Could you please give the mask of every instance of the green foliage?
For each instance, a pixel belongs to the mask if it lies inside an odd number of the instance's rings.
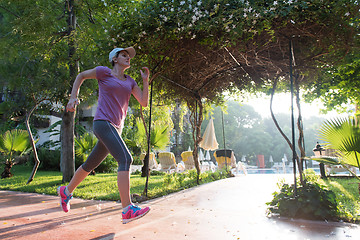
[[[252,106],[233,101],[225,102],[228,111],[224,113],[224,120],[225,140],[226,148],[234,151],[237,160],[241,160],[242,156],[246,156],[247,163],[251,165],[256,165],[256,155],[260,154],[264,155],[266,163],[269,164],[268,160],[272,155],[274,162],[280,162],[286,153],[287,157],[292,156],[291,150],[275,126],[273,120],[268,117],[263,117],[254,110]],[[321,117],[313,116],[310,118],[303,119],[304,125],[304,131],[307,157],[313,155],[312,149],[318,140],[317,131],[325,119]],[[216,136],[220,148],[223,148],[223,129],[221,108],[214,106],[214,110],[211,116],[213,118]],[[290,114],[281,113],[276,115],[278,122],[288,136],[291,135]],[[209,120],[203,120],[201,131],[203,133]]]
[[[156,122],[152,124],[152,125],[150,137],[150,146],[152,150],[160,150],[165,149],[165,148],[169,143],[170,139],[169,138],[169,130],[167,125],[162,125],[158,122]],[[144,152],[147,148],[147,138],[145,128],[141,119],[139,117],[136,121],[137,131],[135,135],[136,140],[138,144]]]
[[[60,171],[60,162],[61,154],[60,150],[52,150],[42,147],[37,149],[37,152],[40,163],[39,168],[40,170],[55,171]],[[31,153],[30,158],[32,160],[33,165],[34,163],[33,159],[34,161],[33,153]]]
[[[318,220],[337,220],[339,212],[335,193],[316,183],[306,182],[305,185],[297,188],[296,195],[294,189],[294,185],[282,184],[280,191],[273,194],[274,197],[272,201],[267,203],[269,213],[282,216],[283,217],[307,219]]]
[[[62,184],[62,177],[60,172],[46,171],[38,171],[36,180],[30,184],[26,184],[29,175],[32,169],[28,166],[18,165],[20,166],[15,166],[13,171],[15,175],[12,179],[1,179],[0,184],[0,189],[7,190],[42,193],[43,194],[57,195],[56,190],[56,186]],[[74,193],[74,197],[79,197],[85,199],[107,200],[118,201],[119,197],[117,185],[117,173],[101,173],[103,174],[90,175],[82,182]],[[182,173],[183,177],[178,173],[167,174],[167,173],[152,174],[149,180],[149,185],[148,196],[151,198],[159,197],[191,187],[197,186],[196,180],[197,176],[196,170],[186,172]],[[131,186],[130,192],[141,195],[143,192],[146,179],[141,177],[141,173],[137,174],[132,174],[130,178]],[[210,173],[202,173],[200,176],[202,179],[201,183],[205,183],[215,181],[215,178],[211,177],[214,173],[208,172]],[[164,178],[170,179],[164,185]],[[225,178],[226,174],[218,174],[222,176]]]
[[[61,126],[62,120],[59,120],[51,125],[45,132],[46,133],[50,133],[50,137],[59,136],[60,136],[60,130],[56,127]],[[56,141],[49,140],[49,141],[44,142],[41,146],[49,149],[52,148],[60,149],[60,140]]]
[[[143,165],[143,163],[141,159],[140,160],[140,155],[135,155],[134,154],[133,159],[132,165]]]
[[[165,37],[169,39],[184,38],[193,38],[197,37],[201,38],[204,44],[216,44],[213,40],[213,36],[223,35],[225,37],[233,36],[250,38],[258,32],[265,31],[273,32],[271,21],[274,19],[283,20],[286,25],[285,19],[292,19],[293,22],[300,25],[311,19],[314,21],[324,21],[330,13],[337,20],[345,20],[351,22],[354,15],[356,3],[355,1],[282,1],[269,1],[265,2],[261,0],[250,1],[234,0],[223,0],[214,2],[213,0],[191,1],[186,0],[182,1],[157,1],[147,0],[137,3],[133,3],[132,6],[125,4],[119,8],[124,11],[112,16],[110,22],[121,25],[121,29],[112,29],[113,31],[117,30],[120,35],[119,41],[127,41],[144,37],[153,33],[161,37]],[[138,32],[133,36],[132,32]]]
[[[320,133],[320,138],[325,141],[327,148],[336,150],[339,156],[338,162],[343,165],[347,164],[353,166],[360,168],[359,158],[360,156],[360,130],[359,126],[354,118],[338,118],[326,121],[321,127],[319,131]]]
[[[359,223],[360,221],[360,210],[359,187],[359,182],[353,178],[339,178],[333,177],[331,178],[323,179],[319,179],[319,183],[331,189],[335,194],[338,205],[339,211],[339,217],[345,221]]]
[[[81,157],[85,160],[87,159],[87,158],[90,154],[92,150],[95,146],[97,142],[97,139],[95,135],[91,133],[85,133],[85,134],[81,136],[74,139],[75,141],[75,154]]]
[[[315,169],[309,168],[303,171],[305,177],[305,181],[312,183],[314,183],[318,182],[321,178],[314,170]]]
[[[321,187],[325,186],[325,188],[330,189],[335,193],[339,211],[338,215],[340,219],[350,222],[359,222],[360,205],[359,194],[359,183],[352,178],[331,177],[323,179],[312,169],[306,169],[304,172],[306,181],[310,183],[318,183]]]
[[[360,68],[360,63],[358,51],[351,53],[335,66],[329,69],[324,67],[315,81],[310,82],[305,86],[306,90],[304,95],[306,100],[310,102],[319,98],[324,105],[323,113],[332,110],[336,110],[339,112],[344,112],[346,111],[355,112],[353,108],[349,108],[348,104],[360,104],[359,90]]]
[[[4,154],[5,155],[7,160],[5,161],[13,162],[15,156],[20,156],[30,151],[31,148],[28,134],[26,130],[12,129],[14,130],[9,130],[4,133],[0,136],[0,152]]]
[[[37,150],[39,160],[40,160],[39,170],[52,171],[60,171],[60,162],[61,154],[60,150],[52,150],[42,147]],[[105,158],[105,159],[95,170],[99,173],[106,173],[115,172],[117,168],[117,162],[113,159],[114,158],[110,155]],[[85,157],[85,160],[81,154],[81,156],[77,155],[75,158],[75,167],[77,168],[82,164],[83,164],[86,159]],[[31,153],[30,158],[33,159],[32,155]]]
[[[163,188],[176,188],[179,190],[186,189],[197,185],[197,173],[195,169],[181,173],[177,173],[165,174],[162,179],[163,179]],[[226,178],[231,177],[225,169],[223,169],[213,172],[205,172],[201,173],[199,177],[201,183],[205,183],[215,181]],[[153,175],[153,172],[150,174]]]
[[[62,122],[62,120],[59,120],[51,125],[45,132],[46,133],[50,133],[50,137],[59,136],[60,138],[60,130],[57,128],[61,126]],[[56,141],[51,140],[43,143],[41,147],[48,148],[48,149],[53,148],[59,149],[60,147],[60,140]],[[82,125],[78,124],[75,124],[75,129],[74,129],[76,137],[77,136],[81,136],[88,132],[86,130]],[[75,140],[76,142],[76,139]]]
[[[96,63],[102,62],[106,64],[106,56],[100,62],[97,56],[104,54],[100,50],[103,46],[103,42],[105,31],[101,26],[102,18],[97,16],[102,13],[104,6],[97,1],[76,2],[74,9],[76,13],[76,20],[77,26],[75,31],[68,31],[67,17],[69,9],[63,1],[50,1],[46,0],[34,1],[23,0],[25,1],[13,0],[15,1],[2,1],[0,11],[0,24],[2,40],[1,47],[1,56],[7,56],[0,59],[0,70],[1,82],[0,87],[10,93],[6,95],[6,99],[16,103],[13,107],[5,109],[6,116],[10,118],[18,112],[23,114],[36,104],[43,102],[38,108],[47,112],[51,110],[59,112],[68,99],[68,93],[73,81],[69,76],[69,66],[80,60],[80,68],[86,68],[94,67]],[[79,94],[82,101],[89,100],[92,104],[96,98],[96,81],[88,80],[83,85]],[[70,57],[69,52],[70,45],[76,42],[76,54]]]
[[[117,172],[118,165],[116,160],[110,155],[108,155],[104,160],[95,170],[96,172],[101,173],[110,173]]]
[[[78,167],[83,163],[85,162],[88,157],[98,141],[95,135],[91,133],[86,133],[81,136],[76,138],[75,139],[75,152],[77,156],[77,158],[75,158],[75,163],[76,167]],[[100,165],[96,168],[96,172],[105,173],[114,172],[117,167],[117,163],[111,155],[108,155]]]
[[[0,124],[0,134],[4,133],[9,130],[15,129],[16,127],[16,122],[14,121],[9,120],[7,121],[2,121]]]

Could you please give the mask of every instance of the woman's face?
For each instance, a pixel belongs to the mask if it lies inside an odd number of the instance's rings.
[[[128,68],[129,66],[130,68],[130,57],[127,51],[120,51],[117,58],[116,59],[117,63],[124,67]]]

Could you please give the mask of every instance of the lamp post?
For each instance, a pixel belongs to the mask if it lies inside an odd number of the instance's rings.
[[[324,150],[318,142],[317,143],[314,149],[313,150],[314,153],[316,157],[322,158],[321,157],[325,152]],[[321,163],[319,164],[320,168],[320,173],[322,178],[326,178],[325,170],[324,165],[325,164]]]

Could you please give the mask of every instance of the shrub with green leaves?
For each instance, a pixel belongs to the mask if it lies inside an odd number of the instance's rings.
[[[4,164],[5,165],[4,170],[1,174],[1,178],[12,177],[11,169],[13,165],[17,164],[16,157],[22,156],[28,153],[31,149],[31,147],[27,131],[19,129],[12,129],[14,130],[9,130],[4,133],[0,135],[0,154],[4,154],[5,159]]]
[[[61,154],[60,150],[52,150],[45,148],[41,147],[43,148],[38,148],[37,151],[38,157],[40,161],[39,169],[42,170],[50,170],[59,171],[60,169],[60,162]],[[32,152],[30,156],[32,164],[34,164],[34,156]]]
[[[85,162],[95,146],[98,140],[97,139],[94,134],[87,132],[88,133],[84,133],[81,137],[75,138],[76,156],[75,160],[76,166],[77,169],[80,166]],[[104,160],[95,170],[100,173],[108,173],[116,171],[117,165],[117,163],[111,155],[108,155]]]
[[[266,204],[269,205],[268,210],[270,215],[279,215],[283,217],[317,220],[338,220],[338,207],[335,194],[333,191],[329,190],[317,183],[305,182],[304,185],[297,188],[296,195],[294,189],[294,185],[283,184],[279,192],[274,192],[274,199]]]
[[[108,155],[104,160],[95,170],[98,173],[107,173],[116,172],[118,167],[118,164],[116,160],[110,155]]]
[[[327,164],[340,164],[346,168],[352,175],[360,180],[355,173],[350,170],[347,165],[356,167],[360,170],[360,128],[359,124],[356,118],[350,117],[340,117],[324,122],[319,131],[320,135],[320,139],[324,140],[326,144],[324,148],[334,149],[337,155],[337,158],[325,156],[314,158],[314,160]]]

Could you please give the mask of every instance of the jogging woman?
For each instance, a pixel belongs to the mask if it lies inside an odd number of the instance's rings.
[[[123,209],[122,216],[124,224],[148,214],[150,207],[140,208],[132,204],[130,196],[130,174],[129,170],[133,159],[127,147],[121,137],[121,133],[123,128],[126,115],[131,94],[135,97],[142,106],[146,107],[148,103],[149,75],[150,73],[148,68],[144,67],[140,71],[143,82],[143,89],[142,91],[133,78],[124,74],[125,70],[130,67],[130,59],[134,57],[136,53],[133,47],[127,48],[115,48],[109,54],[109,60],[113,67],[112,69],[102,66],[82,72],[77,76],[74,82],[70,98],[66,108],[67,111],[73,112],[79,103],[78,95],[80,87],[85,79],[98,79],[99,93],[98,104],[93,124],[93,131],[98,141],[88,158],[78,169],[68,185],[59,187],[57,192],[61,198],[61,206],[64,212],[70,211],[70,200],[75,189],[88,175],[93,170],[102,162],[109,153],[118,161],[117,179],[118,188]]]

